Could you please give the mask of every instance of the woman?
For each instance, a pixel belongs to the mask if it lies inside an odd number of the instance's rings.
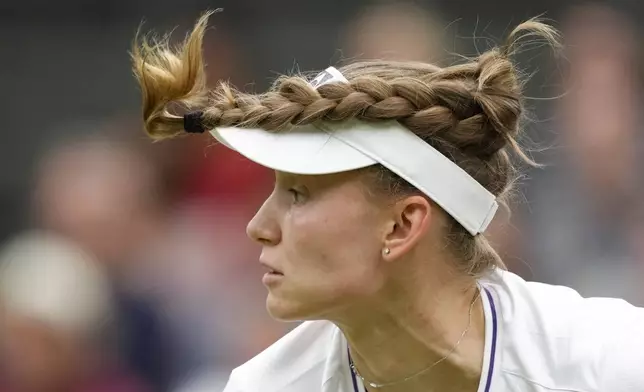
[[[209,131],[218,141],[276,172],[275,189],[248,226],[248,235],[263,246],[260,261],[268,270],[262,281],[268,288],[267,309],[279,320],[308,320],[280,341],[232,373],[225,392],[376,391],[644,391],[644,311],[619,300],[585,299],[570,289],[526,282],[508,271],[482,234],[516,177],[510,154],[525,158],[516,142],[523,110],[520,80],[510,58],[522,36],[539,36],[556,44],[557,32],[534,20],[523,23],[510,34],[506,45],[487,52],[470,62],[445,68],[419,63],[369,62],[328,69],[310,82],[301,76],[283,77],[265,95],[245,95],[223,83],[212,93],[205,88],[201,49],[207,14],[178,51],[171,51],[166,42],[134,45],[134,69],[142,88],[145,125],[153,139]],[[180,105],[190,110],[184,115],[172,113]]]

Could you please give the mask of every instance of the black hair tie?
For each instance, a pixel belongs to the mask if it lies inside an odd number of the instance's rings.
[[[189,133],[205,133],[205,128],[202,121],[203,117],[203,111],[195,111],[187,113],[183,116],[183,120],[184,130]]]

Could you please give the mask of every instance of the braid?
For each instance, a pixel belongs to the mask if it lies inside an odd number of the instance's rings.
[[[132,53],[134,72],[142,88],[144,116],[147,131],[154,138],[171,137],[183,132],[183,117],[170,108],[199,109],[204,129],[225,126],[260,127],[268,131],[278,131],[319,121],[345,121],[351,119],[370,121],[396,120],[426,140],[462,148],[479,157],[488,158],[508,144],[526,160],[516,142],[522,110],[521,85],[510,57],[519,50],[519,41],[525,37],[540,37],[557,46],[557,32],[534,19],[518,25],[510,34],[504,45],[484,53],[472,61],[444,68],[422,63],[368,62],[352,64],[340,70],[351,83],[322,85],[316,90],[302,77],[281,77],[270,91],[260,95],[244,94],[223,83],[212,92],[207,92],[201,47],[208,19],[212,12],[208,12],[201,17],[192,32],[178,50],[171,48],[168,40],[136,40]]]
[[[369,75],[356,77],[349,84],[339,83],[322,85],[316,91],[303,77],[284,77],[279,80],[272,91],[258,96],[240,93],[223,84],[215,91],[202,120],[206,128],[227,126],[258,127],[270,131],[281,131],[291,127],[323,121],[345,121],[351,119],[370,121],[397,120],[417,134],[422,134],[425,138],[442,137],[461,149],[475,145],[485,145],[480,156],[490,156],[508,143],[505,135],[516,133],[521,112],[519,81],[510,81],[513,88],[502,90],[493,84],[499,82],[493,78],[481,79],[479,75],[485,75],[489,64],[496,59],[483,56],[477,67],[470,65],[444,69],[433,73],[427,78],[402,77],[389,80],[381,77]],[[507,68],[513,66],[507,60],[503,66]],[[499,62],[493,62],[492,66],[499,68]],[[498,105],[499,100],[503,100],[506,105]],[[517,121],[508,121],[509,116]]]

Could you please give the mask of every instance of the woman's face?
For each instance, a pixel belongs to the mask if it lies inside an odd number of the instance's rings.
[[[248,235],[262,245],[261,264],[278,272],[265,275],[263,281],[268,289],[267,309],[274,318],[282,320],[299,320],[327,318],[376,292],[382,287],[384,281],[381,267],[386,225],[383,210],[365,191],[360,171],[339,174],[311,176],[276,173],[275,188],[248,226]]]

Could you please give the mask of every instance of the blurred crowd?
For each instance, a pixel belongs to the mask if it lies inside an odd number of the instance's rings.
[[[56,124],[57,129],[78,130],[51,133],[47,147],[35,163],[24,213],[26,224],[12,233],[0,247],[0,392],[193,392],[222,390],[230,370],[264,349],[294,326],[273,322],[265,312],[257,247],[245,237],[245,226],[272,187],[272,173],[215,144],[205,135],[152,144],[143,137],[139,120],[128,113],[82,123]],[[500,214],[489,234],[511,269],[530,280],[571,286],[587,296],[617,296],[644,306],[644,210],[644,176],[638,173],[644,158],[644,129],[640,129],[642,93],[639,32],[630,14],[602,4],[569,6],[557,21],[567,42],[563,57],[557,58],[553,74],[537,88],[529,87],[531,115],[526,142],[534,159],[544,167],[524,168],[510,214]],[[450,20],[433,8],[409,3],[381,2],[366,8],[342,28],[339,46],[345,59],[380,58],[427,61],[443,64],[453,60],[455,30],[448,28]],[[251,67],[238,66],[240,54],[226,40],[226,31],[218,31],[219,39],[205,41],[211,82],[228,77],[242,88],[255,80]],[[488,46],[484,32],[460,25],[461,40]],[[525,66],[530,73],[536,69],[531,57]]]

